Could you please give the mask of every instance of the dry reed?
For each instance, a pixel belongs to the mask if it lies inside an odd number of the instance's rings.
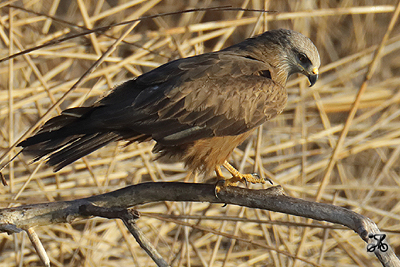
[[[129,26],[119,26],[51,45],[0,63],[0,155],[9,148],[40,120],[40,124],[63,109],[92,103],[114,86],[173,59],[220,49],[268,29],[288,28],[302,32],[313,40],[320,51],[322,62],[320,79],[313,88],[308,88],[305,78],[295,77],[289,83],[289,103],[284,113],[264,126],[235,152],[232,161],[244,172],[256,171],[283,186],[288,195],[314,200],[353,103],[377,49],[381,43],[395,10],[397,1],[361,0],[317,1],[208,0],[88,1],[30,0],[26,1],[3,1],[0,5],[0,59],[47,42],[95,28],[144,16],[195,8],[230,5],[236,7],[280,11],[276,13],[229,11],[215,11],[184,13],[141,21],[117,47],[77,88],[69,92],[59,107],[53,106]],[[138,207],[143,215],[137,224],[167,261],[174,266],[291,266],[296,255],[320,266],[375,266],[379,264],[375,257],[367,253],[365,243],[353,232],[335,226],[306,228],[292,224],[308,222],[303,218],[234,206],[211,205],[206,203],[156,203]],[[397,251],[400,244],[400,205],[400,130],[399,94],[400,82],[400,29],[397,23],[390,35],[376,69],[361,100],[354,119],[337,154],[337,162],[319,196],[320,201],[347,207],[372,219],[381,229],[388,232],[391,246]],[[152,143],[135,144],[125,147],[121,143],[108,146],[55,173],[44,164],[29,165],[29,158],[20,154],[4,171],[10,186],[0,188],[0,204],[2,208],[26,204],[79,198],[113,190],[127,185],[148,181],[203,181],[207,178],[188,175],[182,164],[153,161]],[[120,221],[95,218],[73,223],[36,228],[36,232],[43,243],[53,266],[154,266],[153,262],[138,245]],[[0,266],[40,266],[39,258],[24,233],[8,236],[2,235],[0,245]],[[253,242],[286,251],[290,257],[257,245]],[[13,148],[5,159],[12,157],[19,149]],[[166,220],[157,213],[175,215]],[[297,260],[295,266],[310,265]],[[43,117],[52,106],[54,111]],[[9,9],[8,4],[17,6]]]

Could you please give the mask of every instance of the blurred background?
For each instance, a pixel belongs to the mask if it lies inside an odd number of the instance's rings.
[[[19,148],[8,149],[29,130],[36,131],[48,119],[67,108],[92,104],[113,87],[169,61],[223,48],[270,29],[285,28],[296,30],[311,38],[319,50],[322,62],[319,81],[310,89],[304,76],[292,77],[288,84],[289,101],[284,113],[267,123],[235,151],[231,163],[243,172],[257,172],[281,185],[288,195],[314,201],[350,110],[376,51],[383,39],[398,2],[391,0],[338,0],[334,1],[254,0],[147,0],[70,1],[50,0],[5,1],[0,2],[0,60],[15,53],[93,29],[146,16],[197,8],[226,6],[277,11],[269,13],[217,10],[165,15],[141,21],[93,73],[86,77],[82,85],[69,92],[71,87],[122,34],[127,26],[116,26],[49,45],[0,63],[0,156],[4,154],[2,165],[18,152]],[[311,222],[304,218],[266,211],[204,203],[161,202],[136,207],[142,214],[138,224],[163,257],[174,266],[378,266],[377,258],[366,251],[366,245],[354,231],[323,222]],[[386,233],[393,249],[400,253],[400,165],[399,161],[400,145],[400,76],[400,27],[397,21],[366,90],[361,97],[361,102],[342,147],[337,153],[337,163],[326,179],[327,186],[322,189],[318,201],[345,207],[371,218]],[[188,173],[181,163],[153,161],[152,143],[126,145],[122,142],[101,149],[56,173],[42,162],[30,164],[30,157],[19,155],[3,172],[10,186],[0,186],[0,208],[14,207],[19,205],[81,198],[114,190],[128,185],[151,181],[171,181],[204,182],[211,178]],[[119,221],[94,218],[67,224],[58,224],[35,229],[44,245],[53,266],[156,266]],[[0,236],[0,266],[42,266],[40,261],[25,233]],[[44,117],[46,112],[63,96],[62,104]],[[312,223],[311,227],[305,227],[304,223]],[[262,188],[260,184],[250,188]]]

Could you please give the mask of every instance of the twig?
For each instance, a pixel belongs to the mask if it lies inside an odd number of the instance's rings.
[[[19,233],[24,230],[22,229],[17,227],[13,224],[1,224],[0,227],[0,232],[6,233],[10,235],[15,233]]]
[[[134,237],[142,249],[144,249],[146,252],[154,261],[158,266],[165,267],[169,266],[168,264],[162,257],[151,243],[145,236],[137,225],[135,221],[140,217],[140,213],[136,210],[123,208],[106,208],[92,205],[91,203],[86,205],[80,205],[79,209],[82,215],[93,216],[97,216],[106,218],[111,219],[121,219],[125,225]]]
[[[126,226],[131,233],[139,244],[154,261],[158,266],[164,267],[169,266],[168,264],[157,251],[146,237],[134,221],[134,220],[130,219],[128,220],[123,220]]]
[[[36,251],[39,256],[40,259],[44,265],[44,266],[49,267],[50,267],[50,261],[48,256],[38,236],[34,230],[32,229],[34,228],[28,228],[26,231],[27,234]]]

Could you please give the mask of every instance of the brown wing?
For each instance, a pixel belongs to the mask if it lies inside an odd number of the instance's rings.
[[[96,127],[119,132],[129,138],[129,132],[141,133],[150,136],[162,145],[177,145],[204,138],[215,136],[236,135],[247,131],[259,125],[278,114],[283,108],[286,102],[286,93],[284,89],[267,77],[259,76],[269,72],[269,66],[259,61],[249,58],[218,52],[174,61],[141,76],[137,79],[116,89],[113,93],[99,102],[99,109],[91,114],[91,122],[97,121]]]

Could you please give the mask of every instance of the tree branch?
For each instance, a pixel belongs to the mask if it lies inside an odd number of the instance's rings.
[[[152,202],[167,201],[205,202],[230,204],[262,209],[310,218],[321,221],[326,221],[343,225],[353,230],[365,241],[373,244],[373,239],[367,237],[370,233],[375,234],[381,233],[376,224],[366,217],[344,208],[328,204],[312,202],[291,197],[284,194],[282,187],[278,186],[260,190],[249,189],[237,187],[223,187],[218,193],[218,198],[215,194],[215,185],[211,184],[168,182],[160,182],[156,183],[145,183],[129,186],[112,192],[81,199],[41,204],[25,205],[13,208],[0,209],[0,231],[10,232],[10,229],[27,229],[34,226],[46,225],[58,223],[70,223],[77,219],[84,219],[90,216],[99,216],[106,217],[110,215],[104,216],[94,206],[107,209],[107,212],[117,211],[116,217],[121,218],[125,223],[124,216],[118,216],[118,210],[130,208],[130,207]],[[400,262],[390,247],[388,251],[382,253],[378,248],[374,252],[384,266],[400,266]]]

